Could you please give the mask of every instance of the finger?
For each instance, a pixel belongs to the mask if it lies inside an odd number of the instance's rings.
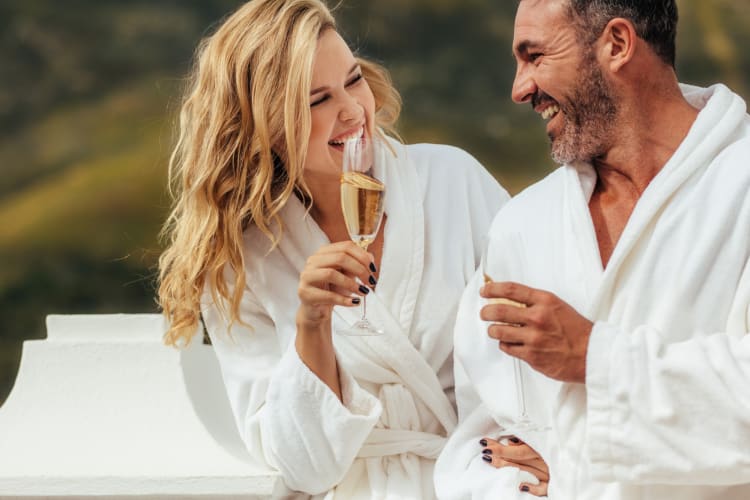
[[[546,464],[535,452],[528,453],[514,457],[510,457],[504,454],[504,450],[498,449],[491,444],[482,450],[483,460],[500,467],[507,466],[513,466],[521,468],[532,474],[540,480],[549,480],[549,475]]]
[[[515,467],[532,475],[541,481],[542,480],[548,480],[549,478],[547,473],[537,468],[527,464],[521,463],[517,463],[503,459],[501,457],[489,454],[482,454],[482,460],[494,467],[499,469],[500,468]]]
[[[305,272],[315,271],[316,269],[331,268],[339,270],[353,277],[358,277],[363,284],[373,286],[377,283],[369,268],[358,259],[348,253],[342,252],[334,252],[336,253],[315,254],[309,258],[306,267]]]
[[[510,344],[516,346],[524,346],[527,334],[526,328],[498,323],[494,323],[489,325],[487,331],[490,338],[497,340],[504,344]]]
[[[357,306],[361,303],[361,299],[358,297],[351,297],[347,295],[343,295],[332,291],[315,288],[310,287],[300,291],[299,295],[302,303],[306,305],[315,306],[325,305],[326,306],[341,306],[350,307]]]
[[[522,325],[526,324],[526,319],[527,315],[526,306],[521,307],[505,303],[491,303],[482,307],[480,311],[480,318],[485,321],[497,322],[518,325]],[[490,299],[494,301],[500,301],[506,299]]]
[[[527,348],[524,344],[512,343],[507,343],[503,341],[500,341],[498,346],[501,351],[511,356],[527,362],[528,362],[528,356],[529,352]]]
[[[331,268],[320,268],[322,269],[307,270],[301,278],[299,289],[316,288],[330,290],[335,290],[344,295],[354,294],[363,295],[369,293],[369,289],[360,284],[353,278],[344,274],[339,270]]]
[[[548,481],[540,481],[539,485],[535,485],[530,483],[521,483],[519,487],[520,491],[529,493],[533,495],[541,497],[543,496],[547,496],[548,492]]]
[[[377,272],[374,262],[374,255],[363,249],[352,241],[344,241],[325,246],[320,248],[317,253],[321,255],[342,252],[347,253],[359,261],[364,266],[374,273]]]
[[[493,454],[496,454],[504,459],[515,462],[524,462],[528,463],[538,458],[538,454],[533,449],[527,445],[509,445],[505,446],[501,444],[496,447],[492,448]]]
[[[538,291],[537,290],[515,282],[491,282],[484,285],[480,291],[480,295],[485,298],[502,298],[509,299],[521,304],[531,305],[535,304],[534,297]]]

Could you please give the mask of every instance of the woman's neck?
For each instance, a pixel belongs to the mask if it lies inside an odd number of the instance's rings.
[[[328,237],[331,242],[335,242],[348,240],[349,238],[341,207],[340,196],[340,184],[338,179],[334,179],[329,175],[324,176],[308,176],[305,180],[312,197],[312,206],[310,210],[310,214],[313,219]]]

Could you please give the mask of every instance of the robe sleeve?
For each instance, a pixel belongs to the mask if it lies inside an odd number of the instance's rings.
[[[590,339],[587,363],[587,437],[592,473],[595,479],[602,481],[626,481],[641,484],[730,485],[750,482],[750,335],[742,332],[720,333],[693,338],[679,343],[667,344],[660,339],[660,332],[645,325],[629,333],[621,331],[616,325],[596,322]],[[746,304],[741,316],[745,333],[750,329],[750,309]]]
[[[319,494],[330,489],[343,478],[379,417],[382,409],[379,400],[361,388],[343,368],[339,368],[343,402],[300,360],[292,340],[287,346],[280,345],[280,338],[294,339],[294,332],[279,332],[270,317],[250,291],[246,290],[242,304],[241,317],[250,327],[235,322],[230,329],[215,306],[203,307],[204,319],[222,370],[225,386],[239,430],[247,449],[256,465],[278,469],[289,488],[311,494]]]

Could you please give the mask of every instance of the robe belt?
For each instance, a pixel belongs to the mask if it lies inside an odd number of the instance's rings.
[[[447,438],[431,433],[398,429],[388,429],[374,428],[357,455],[358,458],[381,457],[406,453],[412,453],[427,459],[436,459],[446,443]]]

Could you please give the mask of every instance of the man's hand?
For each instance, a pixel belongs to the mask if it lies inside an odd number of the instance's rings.
[[[593,323],[581,315],[572,307],[553,294],[545,291],[530,288],[517,283],[507,282],[499,283],[493,282],[485,285],[480,292],[481,296],[488,299],[499,298],[508,299],[527,306],[523,307],[506,304],[488,304],[481,309],[481,319],[495,323],[488,327],[489,336],[499,341],[499,346],[502,351],[527,362],[532,368],[554,379],[566,382],[585,383],[587,347]]]

